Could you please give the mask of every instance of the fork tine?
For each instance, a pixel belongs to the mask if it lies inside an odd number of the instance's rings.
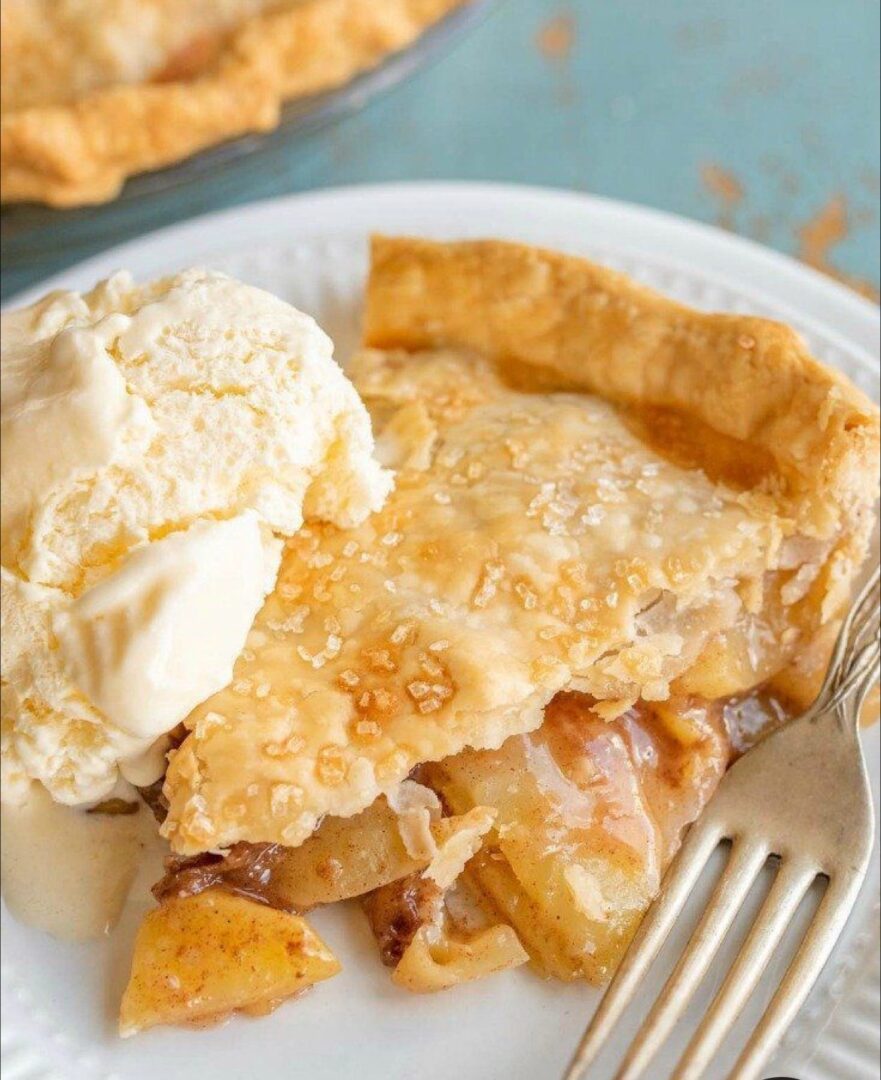
[[[813,920],[775,995],[742,1053],[729,1080],[754,1080],[782,1038],[821,972],[846,922],[858,894],[862,878],[858,873],[845,880],[837,880],[830,883]]]
[[[575,1053],[565,1074],[564,1080],[579,1080],[594,1059],[638,988],[645,973],[657,955],[711,854],[723,837],[722,830],[713,822],[699,822],[691,828],[676,858],[667,873],[658,896],[643,920]]]
[[[858,701],[857,715],[867,692],[877,680],[879,661],[879,648],[881,644],[876,638],[856,652],[847,671],[839,673],[837,685],[829,697],[826,708],[830,710],[837,708],[849,699],[851,707]]]
[[[690,1001],[769,854],[766,844],[750,840],[737,840],[734,845],[727,864],[710,901],[684,952],[633,1042],[617,1076],[617,1080],[634,1080],[644,1072]]]
[[[858,720],[861,716],[863,707],[870,692],[878,682],[881,671],[881,656],[877,647],[873,665],[864,678],[862,684],[858,686],[854,695],[853,704],[854,715]]]
[[[842,624],[827,670],[823,685],[811,711],[816,712],[829,708],[829,698],[833,695],[844,672],[842,662],[847,652],[856,649],[868,626],[873,629],[878,625],[876,615],[881,589],[881,564],[878,564],[855,599]]]
[[[709,1067],[731,1027],[757,985],[766,966],[799,905],[818,872],[814,863],[788,861],[781,864],[774,882],[747,937],[723,983],[674,1072],[674,1080],[697,1080]]]

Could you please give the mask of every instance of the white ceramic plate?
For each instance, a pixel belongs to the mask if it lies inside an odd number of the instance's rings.
[[[2,1068],[3,1080],[190,1080],[195,1075],[221,1080],[339,1080],[357,1075],[362,1080],[552,1080],[559,1075],[599,996],[591,988],[545,983],[523,969],[434,997],[415,998],[395,988],[378,962],[364,919],[354,906],[316,913],[313,920],[345,964],[342,975],[262,1021],[238,1020],[210,1031],[156,1030],[124,1043],[114,1036],[114,1019],[139,915],[149,901],[133,896],[120,927],[105,941],[89,945],[64,945],[15,923],[3,907]],[[366,237],[372,230],[413,233],[441,238],[489,236],[524,240],[597,258],[697,307],[762,313],[786,320],[803,331],[817,357],[843,369],[872,395],[878,393],[878,311],[848,291],[779,255],[712,229],[661,214],[585,196],[488,185],[419,184],[353,189],[277,200],[202,218],[120,247],[59,275],[19,302],[53,287],[86,288],[115,268],[127,267],[141,279],[197,263],[211,265],[265,287],[313,314],[334,334],[343,357],[357,339],[359,297],[366,267]],[[871,1080],[878,1077],[878,859],[831,963],[765,1075],[812,1080]],[[699,1015],[721,978],[721,960],[691,1010],[691,1021]],[[864,735],[876,779],[879,771],[878,728]],[[666,1076],[675,1058],[671,1056],[652,1069],[652,1077]],[[720,1080],[731,1058],[720,1058],[710,1080]],[[752,1016],[767,998],[766,988],[753,1001]],[[645,1006],[660,974],[646,987]],[[600,1066],[595,1080],[612,1075]]]

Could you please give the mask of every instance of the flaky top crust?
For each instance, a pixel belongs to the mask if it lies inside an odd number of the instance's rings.
[[[541,724],[543,709],[559,689],[578,687],[614,717],[640,697],[664,700],[716,634],[733,628],[746,612],[731,582],[751,583],[743,592],[761,592],[763,580],[789,558],[788,524],[767,505],[662,460],[627,428],[611,406],[587,395],[521,393],[506,387],[488,361],[469,353],[365,351],[354,360],[350,373],[378,425],[378,450],[396,469],[396,486],[384,507],[354,530],[310,525],[288,539],[276,588],[258,615],[230,685],[199,706],[185,721],[192,732],[171,759],[164,790],[170,807],[163,830],[177,852],[188,853],[245,840],[299,844],[324,815],[352,815],[404,779],[416,765],[450,756],[468,746],[487,748]],[[748,632],[762,640],[770,631],[748,620]],[[751,667],[746,682],[762,681]]]
[[[270,130],[278,124],[281,103],[336,87],[411,43],[419,34],[467,0],[304,0],[296,6],[253,17],[231,34],[211,67],[196,78],[177,81],[112,86],[91,93],[74,102],[26,108],[6,113],[0,120],[0,199],[5,202],[38,201],[60,207],[103,202],[115,196],[128,176],[167,165],[216,143],[249,132]]]
[[[854,387],[812,360],[793,333],[761,320],[699,315],[583,261],[502,243],[453,244],[377,239],[367,297],[366,344],[349,369],[376,425],[383,461],[397,470],[396,486],[384,508],[355,530],[309,527],[288,540],[277,588],[259,614],[231,685],[198,707],[185,722],[191,733],[171,757],[164,790],[170,807],[163,831],[180,854],[225,847],[239,840],[301,844],[322,817],[353,815],[402,781],[414,767],[472,748],[492,748],[541,724],[547,704],[564,688],[588,694],[597,715],[611,719],[638,700],[726,699],[770,680],[834,622],[865,552],[874,482],[869,449],[878,443],[878,413]],[[695,429],[703,458],[683,465],[639,419],[652,409],[673,410]],[[713,456],[739,453],[756,467],[732,484]]]
[[[704,313],[669,300],[619,273],[578,258],[513,243],[494,241],[438,243],[422,239],[375,237],[366,306],[365,339],[367,346],[413,350],[459,346],[479,351],[516,376],[546,388],[580,389],[635,409],[670,409],[766,457],[788,497],[804,528],[812,522],[824,534],[839,526],[841,514],[861,514],[877,499],[880,420],[877,407],[843,375],[814,360],[800,336],[785,325],[757,317]]]

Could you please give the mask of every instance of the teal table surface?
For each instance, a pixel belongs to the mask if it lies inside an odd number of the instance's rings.
[[[61,212],[52,219],[51,244],[38,251],[5,252],[2,287],[4,297],[108,246],[175,221],[219,208],[296,191],[367,182],[414,179],[490,179],[571,188],[644,204],[724,226],[796,256],[876,298],[879,284],[879,3],[875,0],[583,0],[561,5],[542,0],[500,0],[487,18],[440,60],[347,119],[226,166],[196,183],[156,197],[103,208],[94,235]]]

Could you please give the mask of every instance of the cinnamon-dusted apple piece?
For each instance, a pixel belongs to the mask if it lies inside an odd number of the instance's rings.
[[[469,863],[466,876],[517,931],[539,972],[561,978],[602,983],[614,969],[653,896],[687,826],[699,815],[723,774],[731,756],[731,742],[720,707],[687,700],[640,705],[613,722],[604,722],[591,712],[591,699],[578,694],[559,695],[547,710],[544,726],[535,733],[510,739],[499,750],[465,753],[425,769],[426,777],[452,809],[460,813],[476,802],[497,809],[496,832]]]
[[[270,1011],[282,1000],[338,973],[341,964],[304,919],[216,888],[193,896],[171,899],[148,914],[137,935],[130,979],[120,1007],[119,1031],[124,1038],[156,1025],[203,1024],[216,1021],[237,1010],[260,1014]]]

